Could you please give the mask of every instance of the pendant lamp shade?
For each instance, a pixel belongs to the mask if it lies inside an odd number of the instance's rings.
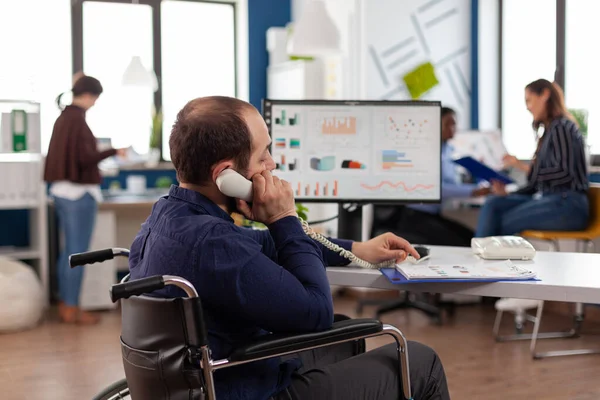
[[[158,82],[155,73],[146,69],[142,63],[140,56],[133,56],[123,75],[122,82],[123,86],[131,86],[146,87],[150,88],[155,92],[158,88]]]
[[[288,44],[287,50],[290,55],[305,56],[323,56],[341,53],[341,36],[339,30],[327,11],[326,6],[323,0],[308,0],[303,7],[299,20],[294,24],[292,34]]]

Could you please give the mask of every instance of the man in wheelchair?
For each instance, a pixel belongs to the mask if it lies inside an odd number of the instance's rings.
[[[329,329],[334,321],[333,301],[324,266],[349,264],[347,260],[306,235],[296,213],[292,189],[288,183],[271,175],[275,165],[269,151],[271,141],[266,124],[258,111],[248,103],[233,98],[209,97],[192,100],[178,113],[169,141],[172,159],[180,185],[171,187],[169,194],[158,201],[133,242],[130,255],[131,280],[156,275],[175,275],[188,279],[196,288],[202,301],[213,357],[224,358],[239,345],[268,333],[307,332]],[[217,397],[221,399],[398,399],[400,395],[398,358],[395,345],[391,344],[365,353],[363,341],[340,344],[302,352],[292,357],[266,359],[217,371],[214,375]],[[419,343],[409,342],[408,348],[411,383],[414,399],[449,399],[445,374],[440,360],[433,350]],[[391,259],[402,260],[409,254],[418,258],[417,252],[407,241],[392,234],[384,234],[363,243],[337,239],[330,240],[368,262],[376,263]],[[253,204],[229,197],[219,191],[216,182],[220,172],[231,168],[253,183]],[[253,230],[236,226],[230,216],[231,211],[239,211],[248,218],[265,224],[269,230]],[[170,285],[155,294],[168,298],[182,296],[180,289]]]

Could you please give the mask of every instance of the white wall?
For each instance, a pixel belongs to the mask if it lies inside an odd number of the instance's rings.
[[[499,17],[500,9],[498,1],[479,1],[478,54],[479,52],[478,67],[479,109],[479,128],[482,130],[493,130],[499,128],[499,117],[498,113],[499,107],[499,50],[498,46],[499,40]]]
[[[297,21],[300,15],[300,13],[302,9],[302,7],[306,1],[307,0],[291,0],[291,20],[293,21]]]
[[[360,8],[361,0],[324,0],[328,12],[340,31],[343,52],[341,57],[342,67],[343,92],[340,98],[349,99],[360,99],[359,85],[360,81],[359,63],[361,50],[359,43],[361,34],[358,29],[356,18],[356,10]],[[310,0],[291,0],[292,10],[292,22],[297,21],[301,15],[303,6]]]
[[[444,105],[454,108],[458,112],[459,127],[470,128],[471,72],[470,64],[471,58],[470,0],[456,0],[434,1],[410,0],[395,1],[383,0],[365,0],[361,15],[364,39],[363,46],[363,61],[365,65],[364,84],[365,96],[370,99],[397,100],[411,99],[402,78],[407,73],[423,63],[430,62],[434,65],[436,76],[439,84],[422,97],[427,100],[441,100]]]
[[[357,99],[361,98],[359,89],[359,85],[361,76],[359,72],[360,48],[358,44],[360,33],[356,26],[355,10],[360,6],[361,0],[324,0],[329,14],[336,24],[341,33],[341,43],[343,50],[341,57],[342,69],[342,92],[336,97],[346,99]],[[309,209],[308,214],[309,221],[325,219],[336,215],[338,211],[338,204],[325,204],[309,203],[305,205]],[[312,0],[292,0],[292,21],[297,21],[301,14],[302,8],[306,2]],[[314,227],[333,236],[337,236],[337,220]]]
[[[249,98],[249,54],[248,49],[249,45],[248,28],[248,0],[237,0],[236,15],[237,47],[237,97],[248,102]]]
[[[439,85],[423,97],[427,99],[437,99],[458,111],[460,128],[470,129],[471,70],[471,0],[324,0],[328,10],[340,30],[344,49],[344,97],[356,99],[409,99],[408,94],[403,86],[402,76],[422,62],[431,61],[435,67]],[[498,106],[498,27],[499,5],[496,0],[479,1],[479,65],[479,119],[480,129],[497,129],[499,125]],[[297,20],[305,3],[311,0],[292,0],[292,20]],[[382,74],[376,62],[382,66]]]

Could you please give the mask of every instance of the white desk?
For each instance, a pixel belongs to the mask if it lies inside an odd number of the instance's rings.
[[[515,282],[475,283],[437,283],[393,284],[377,270],[370,270],[358,268],[338,267],[327,267],[327,274],[331,285],[399,290],[407,290],[415,292],[450,293],[496,297],[505,297],[568,302],[595,303],[600,305],[600,254],[590,253],[567,253],[537,252],[535,259],[529,262],[514,262],[520,264],[525,264],[536,272],[540,281]],[[457,263],[466,262],[474,257],[470,248],[431,246],[431,259],[441,263]]]

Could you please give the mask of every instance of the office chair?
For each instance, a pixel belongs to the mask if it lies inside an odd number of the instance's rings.
[[[579,337],[584,317],[584,304],[576,303],[573,328],[565,332],[549,332],[539,333],[543,310],[544,302],[535,300],[509,299],[500,299],[496,305],[497,313],[493,331],[497,341],[527,340],[531,339],[530,351],[534,360],[548,357],[587,354],[600,354],[600,349],[583,349],[559,351],[536,352],[536,344],[538,339],[553,338],[572,338]],[[582,244],[583,252],[594,252],[594,239],[600,238],[600,185],[591,185],[588,193],[590,212],[589,226],[584,231],[544,231],[528,230],[521,233],[522,237],[548,242],[550,251],[560,251],[559,240],[564,239],[575,240],[578,246]],[[516,314],[515,324],[517,329],[517,335],[499,336],[499,329],[504,310]],[[520,330],[525,319],[534,322],[533,334],[522,334]],[[525,312],[530,309],[537,309],[535,318]]]

